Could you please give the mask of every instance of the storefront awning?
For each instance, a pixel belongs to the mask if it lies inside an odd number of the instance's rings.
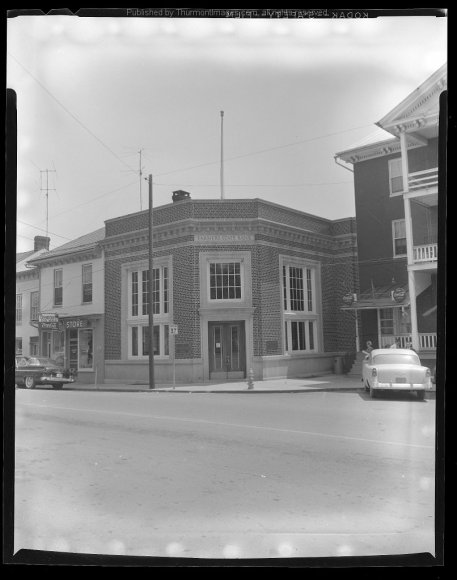
[[[362,310],[377,309],[407,307],[410,303],[410,300],[407,286],[394,285],[379,287],[374,287],[364,291],[356,295],[352,294],[347,294],[343,296],[341,310]]]

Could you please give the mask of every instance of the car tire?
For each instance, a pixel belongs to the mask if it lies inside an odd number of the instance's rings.
[[[24,380],[24,384],[27,389],[34,389],[36,384],[33,376],[26,376]]]
[[[419,391],[417,391],[417,397],[419,401],[424,401],[425,399],[425,391],[423,390]]]
[[[376,391],[370,386],[369,390],[370,392],[370,396],[371,398],[375,398],[376,396]]]
[[[53,389],[57,389],[58,390],[63,388],[63,384],[56,384],[52,385],[52,387]]]

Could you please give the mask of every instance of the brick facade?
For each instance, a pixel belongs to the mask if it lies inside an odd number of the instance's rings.
[[[244,257],[245,279],[249,293],[242,304],[221,304],[221,321],[241,320],[246,330],[246,365],[253,365],[257,376],[265,376],[264,367],[269,366],[268,376],[332,370],[334,353],[347,353],[355,350],[353,325],[349,314],[340,310],[342,296],[347,288],[352,288],[357,271],[355,220],[351,218],[333,221],[318,217],[258,199],[242,200],[186,200],[153,209],[153,255],[155,261],[165,257],[169,260],[172,304],[168,321],[178,325],[179,333],[175,339],[175,357],[179,377],[189,380],[208,379],[208,325],[218,318],[218,304],[211,303],[201,294],[206,275],[201,272],[203,255],[218,256],[230,262],[230,256]],[[125,266],[148,260],[148,210],[106,221],[105,258],[105,355],[108,378],[128,378],[129,372],[142,379],[147,378],[147,360],[130,360],[123,344],[126,293]],[[316,271],[319,349],[312,354],[290,356],[284,349],[283,295],[281,261],[288,259],[311,264]],[[166,358],[156,367],[161,379],[168,383],[170,376],[170,362]],[[289,360],[296,371],[288,370]],[[279,360],[275,371],[274,360]]]

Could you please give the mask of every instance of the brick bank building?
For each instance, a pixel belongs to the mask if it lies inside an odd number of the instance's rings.
[[[173,192],[173,202],[153,210],[153,257],[152,290],[154,365],[155,381],[160,384],[172,382],[174,366],[177,383],[245,378],[252,367],[256,379],[302,376],[333,371],[336,358],[355,351],[354,323],[352,314],[341,310],[341,297],[355,286],[357,272],[355,218],[327,220],[259,199],[217,200],[193,200],[186,191]],[[148,210],[105,221],[105,238],[100,243],[103,249],[105,280],[105,381],[148,381],[149,309]],[[170,326],[178,326],[177,335],[170,335]]]

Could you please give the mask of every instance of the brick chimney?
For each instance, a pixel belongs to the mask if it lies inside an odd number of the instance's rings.
[[[34,239],[34,250],[35,252],[40,250],[43,249],[49,250],[50,240],[50,238],[45,236],[35,236]]]
[[[181,201],[188,199],[191,199],[190,194],[190,193],[183,190],[176,190],[178,191],[174,191],[172,197],[173,203]]]

